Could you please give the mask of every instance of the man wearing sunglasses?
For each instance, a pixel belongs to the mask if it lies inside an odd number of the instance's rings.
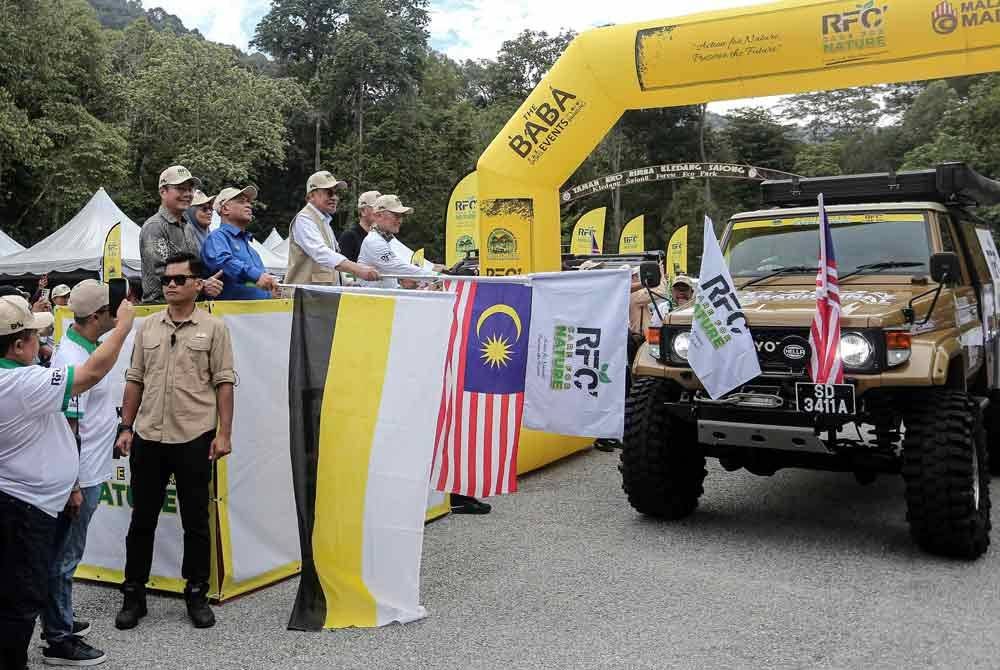
[[[94,665],[107,658],[102,651],[89,645],[81,639],[91,630],[88,622],[75,620],[72,603],[73,575],[84,554],[90,521],[97,508],[102,484],[112,478],[112,448],[117,435],[118,415],[112,380],[106,377],[88,391],[72,396],[64,413],[77,442],[79,453],[79,472],[68,502],[57,520],[53,560],[49,573],[49,592],[42,618],[43,638],[48,645],[43,654],[46,663],[58,665]],[[109,286],[92,278],[77,284],[70,293],[68,305],[75,319],[52,358],[52,368],[83,365],[97,349],[101,337],[115,328],[116,318],[110,311]]]
[[[150,576],[156,527],[170,476],[174,475],[184,536],[182,575],[187,582],[184,593],[189,617],[196,628],[212,627],[216,620],[207,602],[210,568],[209,489],[214,461],[230,453],[235,375],[229,330],[221,319],[198,308],[195,302],[202,288],[202,259],[191,254],[169,256],[161,281],[168,308],[147,318],[136,331],[130,366],[127,371],[120,432],[115,446],[130,459],[132,502],[132,516],[127,538],[123,605],[114,622],[118,629],[132,629],[147,612],[145,586]]]
[[[339,203],[336,189],[345,187],[347,183],[336,179],[329,171],[320,171],[310,177],[306,184],[307,202],[304,208],[297,214],[290,227],[288,266],[285,281],[289,284],[316,284],[341,285],[345,283],[341,273],[349,273],[363,280],[375,280],[379,276],[373,267],[353,262],[340,252],[339,246],[330,223]]]
[[[267,272],[259,255],[250,244],[252,237],[246,228],[252,222],[252,204],[258,195],[257,187],[248,186],[242,189],[225,187],[215,198],[215,207],[222,221],[221,225],[206,238],[201,255],[209,273],[221,272],[224,285],[219,300],[250,300],[271,298],[278,290],[277,278]]]
[[[201,181],[192,175],[186,167],[177,165],[166,168],[160,175],[158,185],[161,202],[160,209],[143,224],[140,235],[140,250],[142,273],[143,303],[163,303],[164,296],[159,277],[163,274],[167,257],[182,252],[200,254],[200,247],[187,232],[184,217],[185,210],[192,205],[195,189],[201,187]],[[217,297],[224,287],[220,277],[212,277],[203,281],[203,289],[206,297]]]

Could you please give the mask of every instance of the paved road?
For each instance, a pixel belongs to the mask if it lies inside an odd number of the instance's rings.
[[[295,633],[284,630],[297,583],[294,579],[217,607],[218,626],[197,632],[187,624],[180,598],[151,597],[151,613],[134,632],[119,632],[111,624],[120,596],[107,586],[82,585],[77,588],[78,614],[97,623],[92,639],[112,656],[106,667],[192,669],[282,668],[451,669],[484,668],[1000,668],[1000,539],[993,552],[971,565],[919,554],[908,538],[899,480],[888,477],[863,488],[848,475],[787,471],[765,480],[745,473],[729,474],[712,465],[699,512],[686,522],[666,524],[643,519],[628,507],[620,490],[615,455],[589,451],[522,479],[522,493],[499,502],[489,517],[452,517],[428,526],[424,550],[423,598],[431,616],[422,622],[380,630]],[[1000,501],[1000,485],[992,484],[993,498]]]

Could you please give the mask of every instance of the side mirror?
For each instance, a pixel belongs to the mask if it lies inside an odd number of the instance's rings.
[[[108,280],[109,292],[109,306],[111,316],[115,316],[120,305],[128,297],[129,287],[128,280],[124,278],[113,278]]]
[[[933,281],[940,284],[947,283],[952,283],[958,281],[961,276],[961,268],[959,258],[957,254],[953,252],[942,252],[933,254],[930,259],[930,273]]]
[[[652,289],[658,287],[662,281],[662,277],[659,263],[652,261],[647,261],[640,264],[640,281],[645,288]]]

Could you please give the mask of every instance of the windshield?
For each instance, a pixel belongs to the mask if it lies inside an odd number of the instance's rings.
[[[900,269],[884,269],[884,273],[927,274],[930,251],[928,228],[923,213],[883,213],[871,212],[862,214],[830,215],[834,248],[838,266],[838,273],[842,276],[855,271],[860,266],[884,262],[916,262],[922,265]],[[726,244],[725,254],[733,276],[760,276],[785,267],[797,266],[816,267],[819,248],[818,223],[815,214],[794,217],[761,219],[735,222]]]

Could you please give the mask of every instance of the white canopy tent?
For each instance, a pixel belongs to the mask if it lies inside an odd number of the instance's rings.
[[[52,272],[67,273],[80,270],[101,271],[104,243],[109,229],[118,222],[122,222],[122,240],[123,270],[127,276],[138,276],[141,272],[139,245],[140,228],[120,210],[102,187],[73,218],[59,229],[30,248],[0,258],[0,275],[40,275]]]
[[[266,248],[273,251],[277,246],[281,245],[284,240],[281,235],[277,232],[275,228],[271,228],[273,229],[263,243]]]
[[[0,257],[7,256],[24,250],[25,248],[1,230],[0,231]]]

